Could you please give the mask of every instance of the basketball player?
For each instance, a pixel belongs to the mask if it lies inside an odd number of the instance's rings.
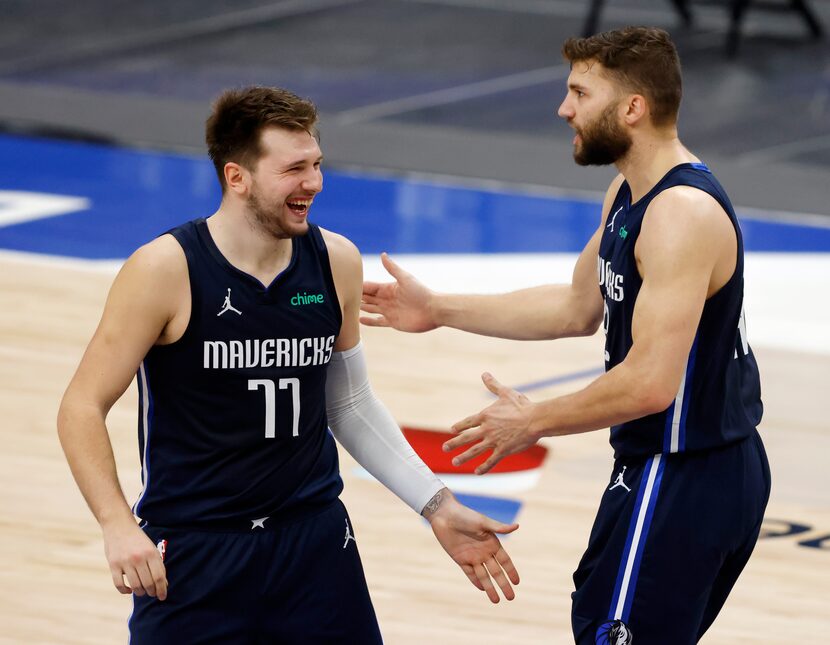
[[[584,645],[634,643],[638,645],[680,645],[697,642],[713,621],[754,548],[770,489],[769,466],[756,428],[762,413],[758,367],[747,342],[743,312],[743,247],[739,225],[730,201],[708,167],[682,145],[676,132],[682,80],[676,49],[664,30],[629,28],[565,42],[562,53],[571,64],[567,94],[558,111],[574,130],[574,158],[579,165],[615,164],[620,173],[607,190],[599,226],[578,259],[570,285],[538,287],[495,296],[447,295],[431,292],[384,255],[383,262],[397,283],[365,283],[364,290],[364,323],[415,332],[448,326],[484,335],[517,339],[550,339],[593,334],[602,323],[606,337],[604,374],[579,392],[535,403],[484,373],[484,385],[499,398],[493,405],[457,423],[445,450],[469,447],[453,461],[458,464],[491,450],[478,472],[485,473],[505,456],[527,448],[543,437],[580,433],[609,427],[616,460],[604,493],[586,551],[574,576],[572,619],[575,642]]]
[[[362,264],[357,248],[346,239],[308,222],[313,200],[322,188],[321,154],[316,135],[316,107],[283,89],[254,87],[222,93],[207,123],[207,144],[224,192],[220,208],[211,217],[187,222],[134,252],[113,283],[100,323],[63,398],[58,421],[60,439],[78,485],[102,528],[106,554],[115,588],[135,596],[129,625],[132,644],[198,643],[371,644],[382,641],[359,558],[354,529],[339,496],[342,486],[333,434],[363,467],[430,522],[440,544],[493,603],[500,599],[493,580],[509,600],[519,576],[495,534],[516,530],[462,506],[414,453],[390,415],[371,390],[359,335]],[[143,489],[132,510],[125,500],[117,476],[104,417],[137,373],[139,392],[139,436]]]

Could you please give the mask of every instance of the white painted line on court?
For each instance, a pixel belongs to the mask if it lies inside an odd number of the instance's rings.
[[[23,191],[0,190],[0,227],[56,216],[88,209],[91,204],[91,200],[82,197]]]
[[[85,41],[74,47],[55,52],[51,51],[20,59],[12,59],[0,65],[0,73],[12,71],[19,73],[57,63],[63,63],[92,56],[111,55],[123,51],[139,49],[149,50],[153,47],[196,37],[201,37],[234,29],[257,26],[269,21],[362,2],[362,0],[284,0],[260,6],[249,8],[162,27],[158,29],[113,38]]]
[[[799,154],[830,149],[830,134],[828,134],[761,148],[738,155],[734,161],[738,166],[755,166],[784,160]]]
[[[516,73],[494,78],[369,105],[340,112],[329,118],[342,125],[348,125],[405,113],[421,109],[454,103],[517,89],[539,85],[568,77],[569,66],[560,64]]]

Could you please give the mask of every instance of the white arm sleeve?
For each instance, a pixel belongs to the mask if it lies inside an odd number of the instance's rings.
[[[388,410],[375,396],[368,381],[368,374],[361,342],[345,352],[334,353],[328,367],[326,389],[326,406],[329,425],[335,437],[357,462],[414,510],[420,514],[427,503],[444,485],[413,450]]]

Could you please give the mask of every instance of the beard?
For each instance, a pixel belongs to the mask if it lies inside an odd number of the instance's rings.
[[[594,165],[600,166],[613,164],[627,154],[632,144],[631,137],[620,124],[615,115],[617,105],[611,104],[604,109],[602,113],[596,120],[577,132],[581,139],[581,147],[574,149],[573,157],[576,163],[583,166]]]
[[[281,210],[288,207],[283,203],[276,205],[266,203],[262,198],[260,193],[254,183],[248,197],[247,206],[257,227],[267,234],[277,239],[285,239],[305,235],[308,231],[308,225],[306,221],[301,224],[296,224],[292,227],[290,222],[286,222]]]

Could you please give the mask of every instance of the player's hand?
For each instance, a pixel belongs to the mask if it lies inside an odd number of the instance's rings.
[[[166,600],[168,586],[165,567],[158,549],[131,517],[116,523],[107,525],[103,530],[106,557],[111,571],[113,583],[120,593],[125,594],[133,593],[137,596],[149,595],[160,600]]]
[[[396,281],[387,283],[364,282],[361,310],[374,316],[360,316],[360,322],[368,326],[383,327],[390,327],[407,332],[425,332],[438,327],[429,308],[433,293],[415,278],[390,259],[386,253],[381,253],[381,260],[385,269]]]
[[[443,448],[446,453],[462,446],[473,444],[467,451],[453,458],[453,464],[458,466],[491,449],[493,454],[475,470],[476,474],[484,474],[492,468],[504,457],[524,450],[536,443],[540,437],[531,432],[530,427],[531,415],[534,404],[524,395],[499,383],[490,373],[484,373],[481,378],[486,387],[494,394],[498,396],[498,400],[480,412],[463,419],[452,426],[452,431],[458,435],[444,443]]]
[[[518,528],[518,524],[507,525],[483,515],[461,504],[446,490],[447,497],[438,509],[428,516],[434,534],[444,549],[461,568],[473,585],[486,593],[491,602],[498,603],[500,598],[493,581],[498,585],[507,600],[514,600],[515,594],[511,585],[519,584],[519,576],[509,556],[502,546],[496,534],[505,534],[513,532]]]

